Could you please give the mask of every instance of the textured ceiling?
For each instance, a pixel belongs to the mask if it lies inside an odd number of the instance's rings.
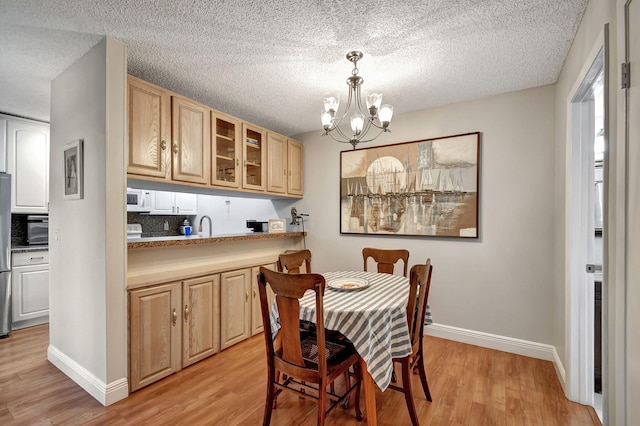
[[[364,81],[363,92],[376,89],[384,93],[384,103],[392,103],[395,114],[554,83],[557,79],[588,0],[406,0],[374,1],[342,0],[333,1],[303,0],[288,1],[136,0],[0,0],[0,111],[49,121],[50,82],[107,34],[128,46],[129,73],[220,110],[287,135],[319,129],[322,96],[326,93],[338,94],[346,101],[347,87],[345,82],[353,66],[344,58],[347,51],[358,49],[366,54],[358,65]]]

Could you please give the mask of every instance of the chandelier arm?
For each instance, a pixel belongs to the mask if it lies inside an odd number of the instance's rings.
[[[345,139],[344,143],[349,143],[352,138],[348,136],[338,127],[334,127],[333,131],[334,130],[336,130],[336,131],[341,137]]]
[[[346,106],[345,107],[343,115],[342,115],[336,122],[334,118],[334,125],[333,123],[334,129],[338,128],[343,120],[349,112],[353,98],[352,100],[352,89],[350,88]]]
[[[338,139],[331,133],[327,132],[322,134],[324,135],[322,136],[326,135],[330,136],[334,141],[341,143],[352,143],[348,140],[344,140]],[[345,139],[347,139],[344,135]]]
[[[374,140],[378,137],[383,133],[387,132],[391,132],[388,130],[380,129],[380,130],[375,136],[370,139],[364,140],[359,140],[359,143],[363,143],[370,142]]]

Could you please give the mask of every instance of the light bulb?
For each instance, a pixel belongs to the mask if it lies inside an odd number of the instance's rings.
[[[366,104],[371,116],[375,116],[376,112],[380,107],[382,99],[382,93],[370,93],[366,98]]]
[[[324,105],[325,111],[330,112],[328,111],[334,110],[332,111],[337,112],[339,105],[339,97],[335,97],[330,95],[324,97]]]
[[[333,114],[330,112],[326,111],[322,111],[321,114],[321,121],[323,126],[325,130],[327,130],[332,127],[333,121]]]
[[[354,134],[357,135],[361,132],[364,126],[364,122],[365,118],[362,114],[355,114],[351,116],[351,128]]]
[[[379,119],[383,126],[384,127],[386,128],[389,124],[392,118],[393,114],[393,106],[386,104],[387,105],[382,105],[379,110]]]

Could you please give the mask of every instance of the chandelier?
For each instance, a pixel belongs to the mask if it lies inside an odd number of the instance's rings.
[[[329,95],[324,98],[324,110],[321,114],[321,119],[324,130],[323,136],[328,135],[338,142],[343,143],[350,143],[354,150],[359,142],[369,142],[375,139],[384,132],[390,132],[388,127],[393,115],[393,107],[389,105],[382,105],[382,93],[372,93],[366,96],[366,109],[362,106],[361,93],[361,87],[364,81],[358,74],[357,62],[364,56],[361,51],[350,51],[345,58],[354,64],[351,76],[346,79],[349,87],[349,93],[346,107],[342,115],[338,117],[339,97]],[[352,136],[347,136],[340,127],[342,120],[352,111],[352,102],[354,107],[350,117]],[[379,130],[375,136],[369,135],[369,131],[375,128]]]

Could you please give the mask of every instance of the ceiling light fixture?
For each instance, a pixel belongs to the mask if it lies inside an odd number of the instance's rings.
[[[345,58],[354,64],[351,76],[346,79],[349,87],[349,94],[346,107],[343,114],[338,118],[339,97],[328,95],[324,97],[324,110],[321,114],[321,119],[324,130],[323,136],[328,135],[338,142],[343,143],[350,143],[354,150],[359,142],[370,142],[385,132],[390,132],[388,127],[393,115],[393,107],[389,105],[381,105],[382,99],[382,93],[372,93],[366,96],[366,109],[362,106],[361,95],[361,87],[364,81],[358,74],[357,62],[364,56],[361,51],[350,51]],[[350,138],[340,128],[341,121],[350,113],[353,104],[353,110],[350,116],[350,123],[353,134]],[[372,127],[379,129],[378,133],[369,139],[365,139]],[[334,130],[341,138],[335,137]]]

